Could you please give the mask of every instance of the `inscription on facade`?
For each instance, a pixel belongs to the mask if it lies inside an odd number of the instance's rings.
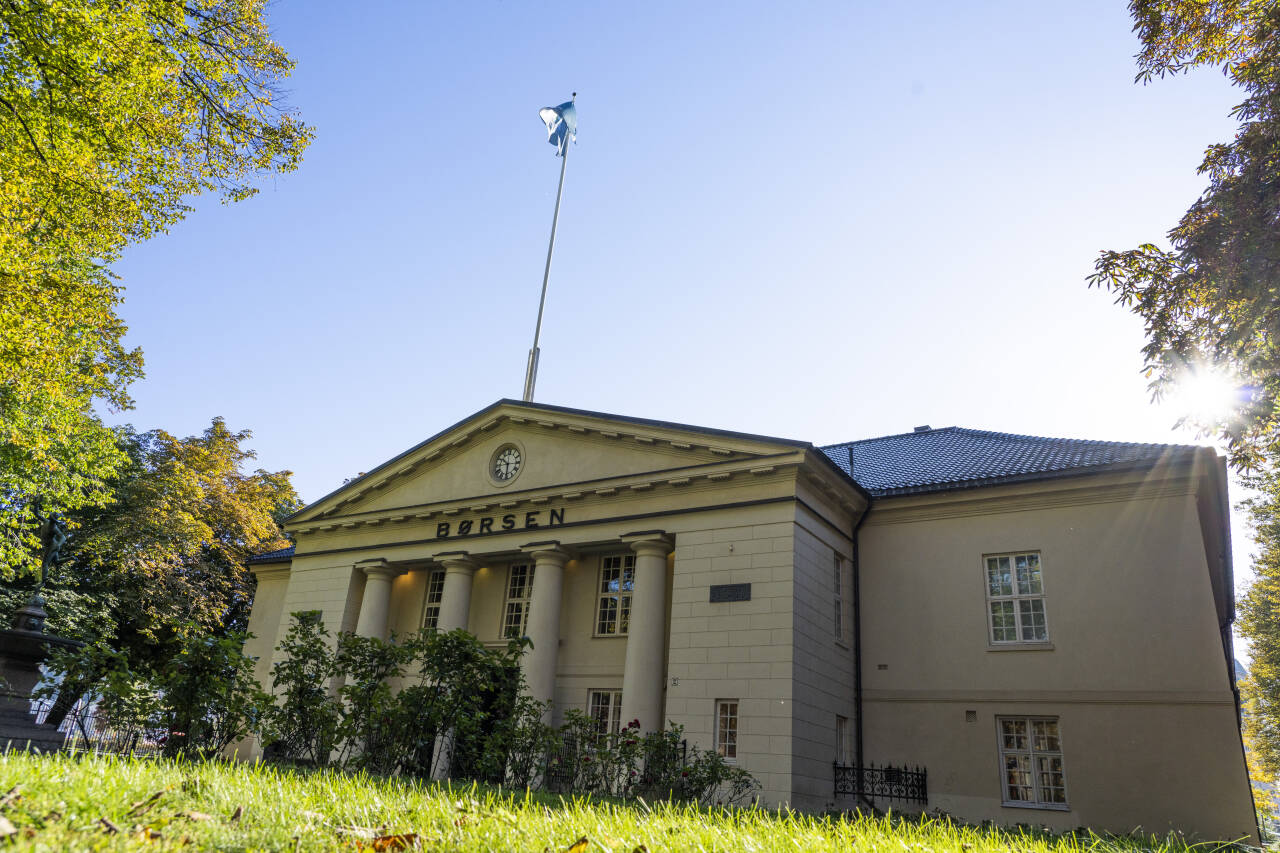
[[[720,603],[744,601],[751,601],[751,583],[740,583],[738,584],[723,584],[710,586],[710,603]]]
[[[437,524],[436,538],[454,538],[472,535],[489,534],[520,529],[527,530],[564,525],[564,508],[546,510],[540,510],[462,520],[455,523],[441,522]]]

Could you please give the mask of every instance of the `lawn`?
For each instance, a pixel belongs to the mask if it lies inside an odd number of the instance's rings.
[[[1124,839],[1009,833],[955,826],[944,820],[902,821],[890,818],[817,818],[762,810],[712,811],[664,803],[623,805],[456,785],[429,785],[333,772],[301,773],[265,765],[189,763],[107,757],[34,756],[23,753],[0,754],[0,846],[20,850],[135,850],[192,849],[300,851],[329,850],[569,851],[573,853],[685,851],[875,851],[983,853],[990,851],[1120,851],[1189,849],[1175,840],[1151,846]]]

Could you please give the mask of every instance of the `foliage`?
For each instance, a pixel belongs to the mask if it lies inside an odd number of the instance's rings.
[[[1199,170],[1209,185],[1168,235],[1169,249],[1148,243],[1126,251],[1102,251],[1090,284],[1110,288],[1117,300],[1143,319],[1148,340],[1143,352],[1152,391],[1158,397],[1188,375],[1211,365],[1227,366],[1245,389],[1231,414],[1197,425],[1207,432],[1217,432],[1228,445],[1232,466],[1249,471],[1280,455],[1280,293],[1280,232],[1274,227],[1280,212],[1280,4],[1237,0],[1208,3],[1197,0],[1132,0],[1129,5],[1141,44],[1138,79],[1145,81],[1202,66],[1218,66],[1245,94],[1232,113],[1241,123],[1233,140],[1209,146]]]
[[[106,645],[91,645],[76,651],[64,651],[53,657],[48,667],[55,678],[38,689],[37,694],[44,698],[80,696],[85,703],[95,707],[98,717],[116,730],[160,733],[164,755],[210,756],[254,731],[269,699],[259,688],[253,674],[254,660],[244,656],[241,649],[247,636],[239,633],[223,637],[209,637],[187,632],[174,658],[159,670],[134,670],[127,655]]]
[[[0,755],[0,790],[19,785],[22,796],[7,805],[4,816],[16,826],[15,849],[52,850],[256,850],[325,851],[399,847],[372,837],[414,833],[422,849],[477,853],[492,851],[564,851],[585,836],[589,850],[708,851],[911,851],[915,853],[1184,853],[1216,849],[1212,843],[1193,844],[1175,833],[1162,838],[1101,836],[1085,831],[1056,835],[1025,827],[1007,830],[958,824],[944,818],[856,815],[835,818],[761,809],[712,809],[658,801],[645,807],[464,785],[423,785],[413,780],[331,772],[306,772],[265,764],[132,760],[107,757],[33,756],[20,751]],[[121,830],[111,835],[102,819]],[[138,806],[161,793],[145,810]]]
[[[502,736],[506,741],[497,748],[506,758],[504,784],[517,789],[531,788],[545,771],[548,757],[558,744],[556,730],[542,721],[550,714],[551,702],[539,702],[527,696],[519,696],[502,730]]]
[[[230,201],[250,196],[256,176],[295,169],[313,133],[282,107],[278,88],[293,64],[270,36],[263,15],[266,0],[127,0],[109,5],[82,0],[13,0],[0,6],[0,510],[0,579],[32,568],[34,498],[43,497],[46,509],[63,512],[101,505],[110,497],[109,481],[126,459],[92,409],[96,402],[118,409],[130,406],[127,387],[141,373],[141,352],[123,347],[124,325],[116,313],[121,291],[106,268],[129,242],[151,237],[184,217],[191,195],[216,190]]]
[[[327,764],[336,745],[341,707],[329,688],[329,683],[336,670],[328,633],[321,620],[319,610],[292,613],[292,623],[278,649],[283,653],[272,666],[272,688],[275,699],[264,714],[262,741],[277,755],[319,766]]]
[[[245,562],[251,554],[288,545],[278,522],[300,504],[290,482],[290,472],[243,471],[255,454],[243,446],[251,434],[247,431],[232,432],[219,417],[200,435],[180,439],[162,430],[140,433],[122,429],[118,443],[128,463],[110,483],[116,498],[107,508],[76,513],[69,560],[50,576],[47,596],[60,605],[50,608],[49,631],[92,642],[103,641],[127,654],[133,668],[159,668],[176,653],[187,635],[224,636],[245,629],[254,586]],[[6,606],[29,594],[33,578],[10,584]]]
[[[339,636],[334,670],[342,681],[338,692],[344,706],[337,733],[340,745],[339,761],[345,766],[382,774],[395,772],[404,742],[406,709],[387,681],[400,677],[411,658],[408,647],[374,637],[362,637],[349,632]]]
[[[1252,663],[1249,679],[1241,683],[1244,711],[1245,735],[1261,772],[1272,777],[1280,773],[1280,479],[1273,469],[1246,480],[1254,495],[1241,505],[1247,511],[1258,552],[1253,555],[1254,580],[1239,602],[1239,629],[1250,642]]]

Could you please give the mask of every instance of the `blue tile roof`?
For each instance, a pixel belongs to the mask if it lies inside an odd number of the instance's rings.
[[[1194,453],[1196,447],[1051,438],[993,432],[955,427],[947,427],[831,445],[820,448],[831,460],[876,497],[960,488],[1057,476],[1091,467],[1152,462],[1166,455]]]
[[[294,545],[287,548],[271,551],[249,557],[248,563],[253,564],[291,560],[295,551]]]

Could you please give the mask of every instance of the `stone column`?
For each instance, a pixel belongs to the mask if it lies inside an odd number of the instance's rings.
[[[434,558],[446,569],[437,625],[438,630],[443,632],[461,628],[467,630],[473,581],[476,564],[465,551],[439,553]]]
[[[671,540],[660,530],[623,535],[622,540],[630,544],[636,555],[623,680],[621,717],[623,727],[633,720],[639,720],[641,733],[660,730],[665,726],[664,709],[664,689],[665,683],[664,650],[667,633],[666,605],[667,589],[667,556],[672,548]]]
[[[357,562],[355,568],[362,570],[366,577],[364,593],[358,617],[355,633],[360,636],[375,637],[385,640],[388,634],[388,620],[392,579],[402,571],[393,567],[384,559],[379,558]]]
[[[555,541],[529,544],[521,549],[534,559],[534,577],[529,606],[526,633],[534,646],[526,651],[522,663],[528,694],[539,702],[553,701],[559,648],[561,603],[564,568],[571,555]],[[548,709],[543,722],[550,722],[552,712]]]

